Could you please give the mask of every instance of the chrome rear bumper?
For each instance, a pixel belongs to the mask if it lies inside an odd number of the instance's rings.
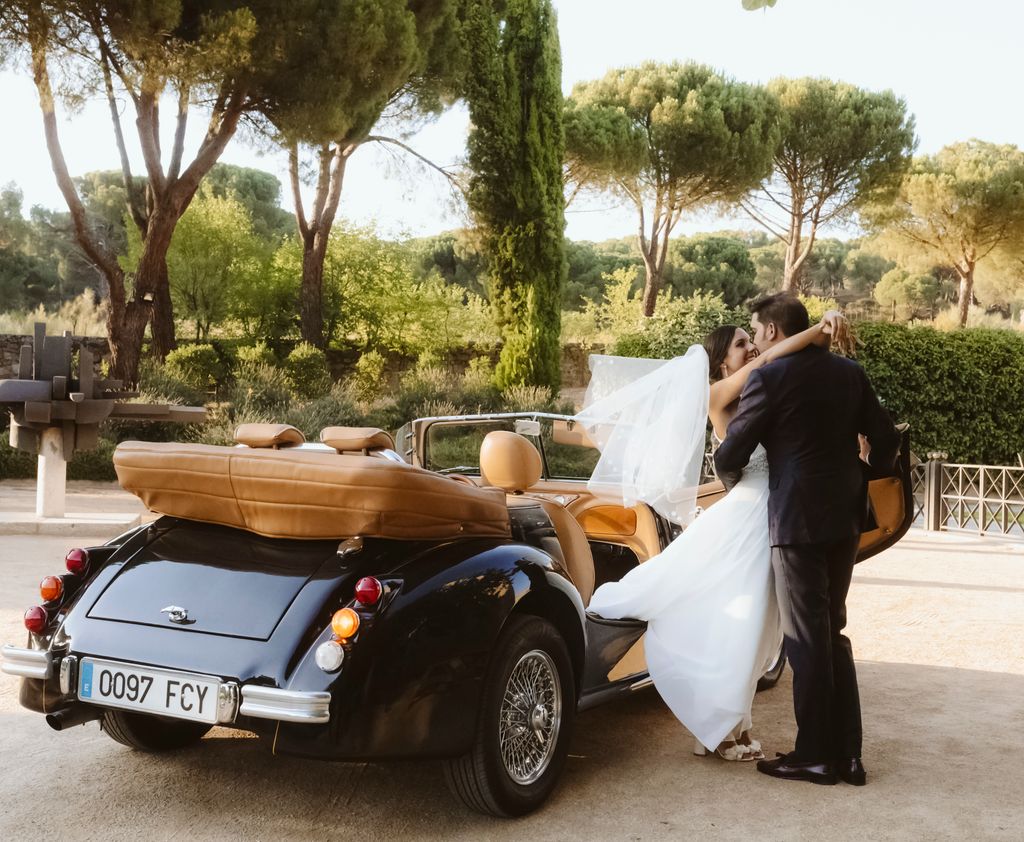
[[[279,689],[256,685],[243,685],[239,688],[233,681],[221,684],[218,723],[231,724],[236,718],[235,707],[239,692],[241,696],[241,703],[237,708],[237,714],[257,718],[309,724],[323,724],[329,722],[331,694],[327,692],[307,692]],[[37,679],[54,678],[54,658],[50,652],[8,645],[3,646],[0,670],[9,675]],[[74,659],[64,658],[62,662],[69,667],[67,679],[62,675],[62,689],[64,693],[72,693],[74,681],[72,663]]]
[[[0,664],[0,671],[9,675],[37,679],[46,679],[52,677],[52,666],[53,660],[50,652],[14,646],[6,643],[0,651],[4,660]]]
[[[291,722],[313,724],[322,724],[329,722],[331,694],[327,692],[305,692],[279,689],[255,685],[243,685],[240,689],[242,700],[238,711],[240,715]]]

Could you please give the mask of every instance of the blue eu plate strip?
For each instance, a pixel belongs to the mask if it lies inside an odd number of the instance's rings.
[[[92,694],[93,666],[92,662],[85,662],[82,666],[81,675],[80,698],[90,698]]]

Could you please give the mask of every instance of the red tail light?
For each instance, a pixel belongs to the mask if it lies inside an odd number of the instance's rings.
[[[364,606],[371,606],[375,604],[380,600],[383,593],[383,587],[380,581],[373,577],[364,577],[357,582],[355,588],[355,596],[358,602]]]
[[[24,613],[24,626],[31,632],[35,634],[41,634],[45,629],[48,623],[48,615],[45,609],[40,606],[32,606]]]
[[[88,571],[90,559],[88,551],[83,549],[76,548],[69,551],[66,556],[65,560],[68,571],[79,576],[83,575]]]

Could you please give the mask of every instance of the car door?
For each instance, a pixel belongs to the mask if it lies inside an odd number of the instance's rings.
[[[878,554],[892,546],[903,537],[912,524],[914,511],[913,492],[912,458],[908,425],[903,424],[899,426],[902,438],[900,451],[897,461],[895,473],[891,476],[869,479],[869,497],[870,515],[866,530],[862,534],[857,557],[858,563]]]

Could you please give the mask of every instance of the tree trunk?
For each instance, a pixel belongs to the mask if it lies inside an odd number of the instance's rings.
[[[132,300],[145,308],[148,318],[152,323],[154,349],[161,360],[176,346],[172,307],[170,297],[166,258],[177,221],[177,215],[159,206],[151,215],[135,276]]]
[[[966,327],[967,323],[970,306],[973,300],[974,272],[974,266],[970,265],[965,269],[956,268],[959,279],[958,318],[960,327]]]
[[[301,336],[304,341],[318,348],[323,348],[325,344],[322,303],[323,297],[323,277],[327,238],[318,234],[303,238],[303,254],[300,305]]]
[[[146,326],[150,319],[150,306],[138,299],[134,298],[126,303],[123,312],[118,313],[113,307],[108,314],[107,323],[108,338],[111,354],[111,373],[113,378],[121,380],[128,389],[137,386],[142,342]]]
[[[159,359],[163,360],[169,352],[177,348],[173,312],[173,306],[170,295],[169,280],[165,254],[164,259],[158,269],[158,276],[155,290],[151,322],[151,327],[153,343],[153,350]]]
[[[801,229],[799,223],[794,223],[790,229],[790,234],[785,255],[784,274],[783,278],[782,291],[789,293],[796,294],[800,291],[803,271],[803,262],[798,262],[800,254],[801,242]]]
[[[323,275],[326,252],[340,199],[347,161],[359,144],[341,142],[332,147],[327,143],[320,149],[320,170],[311,221],[306,221],[299,187],[297,146],[293,146],[290,155],[290,170],[298,227],[303,247],[302,277],[300,291],[300,330],[303,340],[319,348],[324,348],[326,344],[323,316]]]
[[[657,297],[663,286],[663,280],[662,273],[658,271],[648,263],[645,267],[645,283],[642,301],[642,312],[645,317],[652,317],[655,313]]]

